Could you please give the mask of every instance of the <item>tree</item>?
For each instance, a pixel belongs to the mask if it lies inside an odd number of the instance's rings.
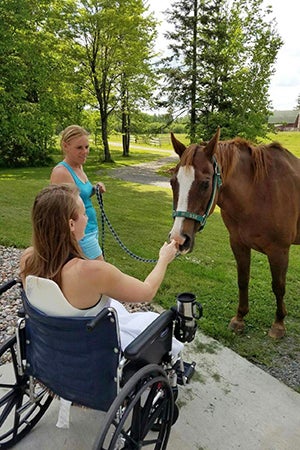
[[[75,77],[75,61],[70,58],[64,59],[66,53],[70,54],[68,44],[59,33],[64,23],[64,12],[56,1],[42,0],[3,0],[0,4],[0,14],[1,18],[0,29],[0,125],[1,129],[0,140],[0,165],[39,165],[49,162],[49,150],[52,144],[52,137],[60,124],[62,125],[66,118],[76,120],[80,117],[84,102]]]
[[[164,89],[167,94],[166,104],[181,109],[182,113],[188,112],[190,118],[188,131],[192,142],[197,138],[207,140],[215,131],[218,125],[222,127],[222,137],[227,138],[239,135],[253,140],[258,136],[265,136],[267,129],[267,119],[270,107],[268,89],[277,54],[282,42],[276,31],[276,24],[268,19],[272,11],[270,7],[262,9],[263,0],[184,0],[177,0],[167,14],[169,23],[173,23],[173,30],[166,33],[166,37],[170,40],[169,48],[171,53],[164,61],[165,84]]]
[[[2,132],[0,138],[0,164],[25,165],[38,165],[47,161],[53,135],[69,124],[84,121],[87,116],[84,112],[85,108],[99,113],[99,126],[90,125],[101,133],[101,142],[104,148],[104,160],[110,161],[111,157],[108,144],[109,118],[113,110],[122,115],[124,139],[124,155],[128,154],[131,117],[137,107],[150,98],[155,79],[153,66],[151,62],[153,42],[156,34],[156,22],[148,12],[142,0],[69,0],[63,3],[56,0],[3,0],[0,4],[1,21],[0,26],[0,124]]]
[[[84,51],[81,60],[80,68],[86,79],[85,87],[89,93],[89,102],[91,107],[99,111],[101,134],[104,151],[104,160],[107,162],[111,161],[111,157],[108,140],[109,124],[109,117],[116,110],[121,111],[123,127],[125,156],[129,153],[130,113],[129,105],[133,107],[138,84],[140,88],[139,93],[140,97],[146,97],[148,90],[142,85],[149,86],[154,75],[150,62],[151,58],[151,49],[155,35],[155,22],[151,16],[145,14],[146,10],[143,4],[143,0],[121,0],[117,1],[105,0],[83,0],[75,3],[76,7],[76,13],[70,24],[73,31],[73,39],[83,47]],[[142,74],[144,78],[141,83]]]
[[[152,93],[156,85],[157,79],[152,61],[154,55],[152,50],[157,32],[156,27],[157,23],[152,14],[148,14],[148,10],[143,1],[129,0],[120,5],[120,13],[123,18],[124,32],[120,40],[121,49],[123,56],[121,62],[121,74],[120,83],[118,88],[120,100],[116,111],[120,110],[122,126],[123,152],[123,156],[128,156],[129,152],[130,139],[132,118],[134,118],[138,112],[151,98]]]

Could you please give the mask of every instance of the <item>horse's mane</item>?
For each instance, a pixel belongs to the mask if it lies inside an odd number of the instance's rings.
[[[271,154],[268,150],[284,152],[288,152],[277,141],[270,144],[261,144],[257,146],[242,138],[237,138],[227,141],[219,141],[217,153],[217,158],[221,166],[223,180],[230,175],[244,152],[247,152],[250,156],[254,183],[261,180],[268,175],[268,170],[271,163]]]
[[[270,152],[266,151],[269,149],[288,152],[277,141],[270,144],[261,144],[257,146],[242,138],[237,137],[231,140],[223,141],[219,141],[216,155],[221,171],[223,182],[233,172],[243,153],[247,152],[250,157],[254,183],[268,175],[268,170],[271,163]],[[192,165],[195,154],[198,150],[207,144],[204,142],[200,144],[192,144],[183,154],[181,158],[180,165],[187,166]]]
[[[264,145],[255,146],[248,141],[242,138],[234,138],[236,139],[225,141],[220,141],[218,145],[217,158],[221,166],[222,173],[222,177],[224,181],[234,170],[243,153],[247,152],[251,159],[251,163],[254,182],[260,180],[268,174],[269,160],[267,151],[265,150],[270,146]]]

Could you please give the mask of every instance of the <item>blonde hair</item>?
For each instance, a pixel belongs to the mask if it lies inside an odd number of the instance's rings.
[[[32,253],[26,258],[21,275],[24,279],[28,275],[34,275],[54,280],[60,287],[61,281],[61,271],[64,265],[72,255],[74,257],[84,258],[83,254],[75,237],[71,231],[69,223],[70,219],[76,220],[78,217],[78,207],[79,190],[74,184],[66,184],[58,185],[54,184],[46,187],[36,196],[32,210],[33,238],[32,236],[33,249]]]
[[[62,150],[64,149],[63,146],[64,143],[69,143],[72,139],[83,136],[89,136],[89,132],[80,126],[76,125],[70,125],[61,132],[61,136],[60,145]]]

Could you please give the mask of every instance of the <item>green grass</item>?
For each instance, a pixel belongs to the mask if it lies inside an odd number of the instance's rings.
[[[270,133],[265,141],[266,142],[276,141],[278,142],[284,147],[293,153],[298,157],[300,157],[300,133],[298,132],[280,132],[276,133]]]
[[[291,248],[286,294],[286,302],[288,313],[286,321],[287,333],[286,337],[279,341],[272,341],[267,334],[275,316],[275,302],[271,289],[270,274],[266,257],[254,251],[252,257],[250,289],[250,311],[246,319],[246,328],[243,335],[236,335],[228,330],[228,323],[237,310],[237,285],[236,266],[229,244],[228,233],[223,224],[218,210],[210,217],[203,232],[196,237],[196,244],[193,253],[176,259],[170,266],[164,281],[154,301],[166,308],[174,304],[176,295],[181,292],[188,291],[195,293],[198,301],[202,303],[204,313],[199,325],[203,331],[252,361],[270,366],[281,365],[281,355],[300,360],[300,313],[299,302],[300,280],[299,276],[300,258],[299,249],[295,246]],[[154,148],[150,150],[132,149],[130,158],[121,158],[121,148],[112,149],[114,164],[100,164],[98,155],[92,151],[85,168],[91,182],[102,180],[106,185],[107,193],[103,196],[105,211],[124,244],[134,253],[145,258],[156,258],[160,247],[167,238],[172,224],[172,197],[171,190],[113,179],[109,175],[109,170],[114,167],[153,160],[166,155],[165,149]],[[24,248],[30,245],[31,237],[30,213],[33,200],[37,192],[49,182],[51,167],[44,168],[0,170],[1,211],[0,218],[0,244]],[[154,265],[142,263],[128,256],[119,246],[106,228],[105,239],[105,251],[106,259],[131,275],[144,279]],[[300,133],[282,133],[275,138],[296,154],[300,155]],[[100,219],[100,213],[95,197],[94,202]],[[59,155],[55,155],[56,160],[60,159]]]

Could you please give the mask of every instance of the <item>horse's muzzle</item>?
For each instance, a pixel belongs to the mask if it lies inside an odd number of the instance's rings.
[[[186,254],[192,251],[193,249],[194,243],[194,239],[193,239],[189,236],[188,235],[184,235],[184,239],[183,243],[179,245],[179,252],[182,254]]]
[[[178,250],[180,254],[184,254],[188,253],[192,251],[194,246],[194,230],[191,230],[191,234],[190,232],[182,233],[180,229],[179,233],[175,228],[175,231],[174,228],[170,231],[169,236],[169,241],[174,240],[176,241],[178,246]]]

